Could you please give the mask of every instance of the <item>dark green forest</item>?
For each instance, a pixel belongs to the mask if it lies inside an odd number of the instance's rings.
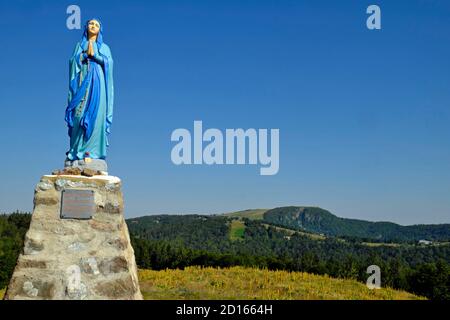
[[[382,285],[404,290],[436,300],[450,300],[450,244],[435,244],[426,246],[404,243],[393,246],[380,245],[372,246],[365,244],[358,237],[327,237],[323,239],[317,239],[304,234],[286,231],[264,221],[244,219],[240,220],[245,227],[239,240],[230,238],[231,223],[234,218],[223,216],[212,216],[190,215],[182,216],[160,215],[131,219],[127,220],[138,266],[147,269],[183,268],[191,265],[222,267],[240,265],[278,270],[301,271],[317,274],[325,274],[335,277],[355,279],[364,283],[369,275],[365,272],[369,265],[378,265],[381,269]],[[12,274],[18,255],[22,249],[24,236],[30,222],[31,215],[17,212],[9,215],[0,215],[0,288],[6,286]]]
[[[238,265],[294,271],[301,271],[317,274],[325,274],[335,277],[355,279],[364,283],[368,277],[366,271],[368,266],[377,265],[381,268],[382,285],[415,293],[433,299],[450,299],[450,244],[424,246],[407,244],[395,246],[371,246],[365,245],[355,237],[342,238],[328,237],[323,240],[314,239],[306,235],[298,234],[289,235],[273,226],[265,226],[265,221],[243,219],[245,228],[242,240],[230,240],[230,226],[232,218],[221,216],[211,216],[191,215],[185,216],[159,215],[127,220],[130,231],[138,265],[144,268],[160,269],[171,268],[183,268],[190,265],[195,265],[225,267]]]
[[[30,223],[31,218],[31,214],[16,212],[8,215],[4,214],[0,214],[0,288],[5,287],[8,283],[14,269],[19,254],[23,247],[23,240]]]

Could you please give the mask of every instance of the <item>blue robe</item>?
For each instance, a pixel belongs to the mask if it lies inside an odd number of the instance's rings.
[[[84,39],[77,44],[70,60],[70,86],[65,118],[68,125],[68,129],[70,138],[70,148],[67,154],[67,160],[81,160],[87,157],[95,159],[106,159],[108,140],[113,117],[113,102],[114,96],[113,75],[113,62],[110,49],[105,43],[94,42],[93,48],[95,53],[93,57],[88,57],[86,53],[88,48],[88,41]]]

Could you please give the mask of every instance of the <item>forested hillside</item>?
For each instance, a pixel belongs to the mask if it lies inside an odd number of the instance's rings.
[[[275,270],[298,271],[338,278],[356,279],[364,284],[368,276],[366,270],[369,265],[378,265],[381,269],[383,286],[403,290],[433,299],[450,299],[450,245],[445,243],[436,243],[424,246],[415,244],[401,243],[396,244],[368,243],[355,237],[347,238],[328,236],[319,236],[273,225],[262,219],[248,219],[240,217],[189,215],[182,216],[166,215],[127,219],[138,266],[144,269],[162,270],[166,268],[175,269],[182,269],[189,266],[218,267],[240,266]],[[23,243],[24,234],[28,228],[31,215],[21,213],[15,213],[10,215],[0,215],[0,289],[7,285]]]
[[[225,267],[240,265],[294,271],[301,271],[318,274],[326,274],[334,277],[356,279],[364,283],[368,277],[366,270],[369,265],[379,265],[382,271],[383,285],[408,291],[436,299],[450,299],[450,246],[446,244],[425,246],[405,244],[371,246],[355,239],[347,240],[335,237],[327,237],[320,240],[298,233],[289,232],[260,220],[240,219],[243,223],[242,237],[238,239],[233,231],[233,221],[240,218],[232,218],[225,216],[212,216],[190,215],[184,216],[161,215],[130,219],[128,223],[138,264],[145,268],[159,269],[170,268],[182,268],[193,265]]]
[[[0,216],[0,290],[7,285],[11,276],[16,263],[17,258],[23,246],[23,240],[30,223],[31,214],[17,212],[9,215],[4,214]]]

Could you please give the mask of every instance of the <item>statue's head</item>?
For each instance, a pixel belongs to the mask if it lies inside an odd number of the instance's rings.
[[[83,42],[87,41],[88,38],[92,35],[96,35],[97,37],[96,41],[99,46],[101,46],[103,42],[103,28],[102,24],[99,19],[95,18],[91,19],[90,19],[86,22],[83,34],[82,41]]]
[[[88,35],[90,36],[94,35],[98,35],[100,31],[100,28],[101,26],[99,21],[95,19],[92,19],[87,22]]]

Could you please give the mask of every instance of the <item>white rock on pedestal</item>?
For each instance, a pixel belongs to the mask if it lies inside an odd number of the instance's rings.
[[[96,176],[92,177],[61,175],[47,175],[42,177],[35,189],[33,214],[29,230],[26,234],[23,253],[19,257],[12,277],[5,295],[5,299],[55,299],[59,300],[84,299],[127,299],[138,300],[142,299],[139,287],[137,269],[133,249],[131,245],[127,226],[123,214],[123,199],[120,179],[112,176]],[[60,219],[62,189],[86,189],[94,191],[95,211],[91,219],[86,220],[72,219]]]

